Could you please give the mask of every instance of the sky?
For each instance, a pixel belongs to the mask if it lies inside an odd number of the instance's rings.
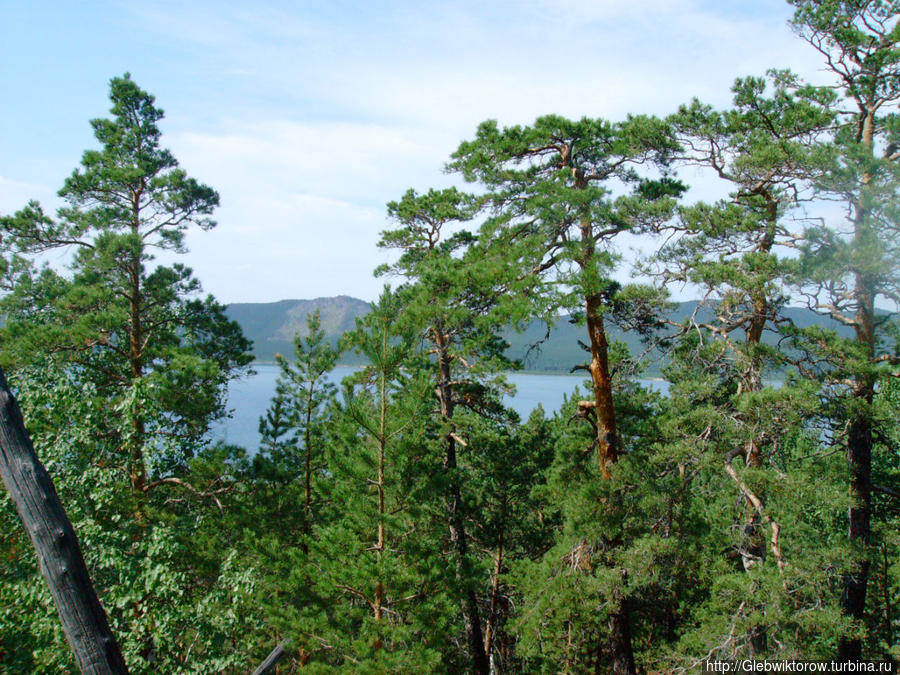
[[[541,114],[619,119],[630,113],[668,114],[693,97],[726,107],[734,78],[787,67],[814,81],[821,74],[817,56],[788,26],[792,8],[783,0],[631,0],[537,0],[425,2],[406,0],[312,2],[90,1],[0,0],[0,82],[0,214],[12,213],[34,198],[51,209],[61,205],[55,194],[87,149],[97,147],[88,120],[109,115],[108,80],[127,72],[165,111],[162,142],[190,175],[217,189],[221,198],[215,230],[190,232],[184,259],[208,291],[225,303],[346,295],[374,300],[385,282],[371,272],[392,255],[376,246],[381,231],[391,227],[384,206],[412,187],[420,192],[462,183],[441,169],[460,142],[472,138],[480,121],[496,118],[501,125],[528,124]]]

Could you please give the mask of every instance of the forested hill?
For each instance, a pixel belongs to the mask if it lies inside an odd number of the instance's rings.
[[[347,296],[336,296],[306,300],[290,299],[267,303],[235,303],[227,306],[226,313],[229,318],[238,322],[246,336],[253,341],[253,353],[258,361],[273,361],[277,352],[289,356],[294,353],[293,338],[297,333],[304,337],[307,332],[307,316],[316,310],[320,312],[322,328],[333,345],[342,334],[355,326],[355,319],[368,313],[371,306],[365,301]]]
[[[307,331],[306,318],[312,311],[319,310],[323,329],[329,341],[334,345],[344,332],[354,327],[355,319],[367,313],[371,306],[365,301],[347,296],[338,296],[305,300],[285,300],[269,303],[237,303],[227,306],[226,314],[240,324],[246,336],[253,341],[253,353],[258,361],[273,361],[276,354],[292,355],[294,334],[305,335]],[[566,372],[574,365],[585,361],[585,356],[577,341],[586,341],[585,328],[573,324],[563,316],[552,329],[548,339],[542,341],[546,334],[544,322],[533,322],[521,333],[511,330],[506,331],[505,337],[510,344],[507,356],[523,360],[526,368],[533,371]],[[840,330],[838,324],[809,310],[800,308],[787,308],[783,314],[801,328],[817,324]],[[641,354],[646,349],[637,334],[625,332],[613,325],[609,325],[610,339],[625,342],[632,354]],[[677,304],[669,318],[679,324],[696,310],[697,300]],[[659,363],[650,357],[648,369],[650,373],[658,372]],[[702,308],[698,314],[700,322],[710,319],[710,311]],[[354,362],[353,355],[345,355],[342,360],[348,363]],[[776,339],[771,333],[766,341]]]

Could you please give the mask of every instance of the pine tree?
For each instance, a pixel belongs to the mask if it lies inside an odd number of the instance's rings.
[[[453,188],[441,191],[431,190],[421,196],[410,189],[401,200],[388,204],[389,214],[401,227],[383,233],[380,245],[402,251],[397,263],[381,272],[391,271],[409,280],[397,291],[406,307],[402,319],[420,335],[432,360],[427,364],[436,398],[431,422],[443,448],[442,490],[446,503],[446,520],[456,572],[456,590],[459,594],[471,668],[477,673],[487,673],[490,667],[484,644],[484,624],[478,596],[473,557],[467,523],[471,511],[464,490],[468,468],[463,456],[468,448],[459,414],[465,409],[486,417],[504,415],[498,396],[503,383],[499,372],[513,365],[503,356],[506,344],[499,336],[500,328],[527,318],[531,305],[516,294],[529,292],[533,280],[516,277],[511,258],[498,255],[485,256],[483,251],[473,248],[474,236],[460,227],[476,215],[478,200]]]
[[[212,228],[211,212],[218,203],[216,191],[187,176],[170,152],[160,146],[161,109],[127,75],[110,81],[111,118],[91,121],[100,149],[88,150],[59,193],[66,203],[52,219],[35,202],[1,222],[7,259],[12,259],[11,292],[3,298],[2,360],[12,371],[38,452],[53,469],[57,487],[84,544],[86,561],[132,673],[228,669],[240,658],[221,654],[223,638],[242,618],[251,576],[224,553],[208,567],[188,544],[224,494],[234,489],[227,462],[209,460],[206,436],[211,422],[224,415],[225,383],[243,372],[251,359],[248,342],[213,297],[200,298],[200,285],[185,265],[153,266],[155,251],[184,252],[183,241],[188,227]],[[68,272],[33,265],[39,254],[60,249],[73,251]],[[229,582],[236,588],[231,619],[209,614]],[[48,659],[38,665],[56,673],[58,640],[44,640]],[[44,632],[49,625],[38,611],[33,627]],[[194,471],[195,466],[217,467],[214,476],[210,470]]]
[[[619,124],[591,119],[572,121],[556,116],[545,116],[531,126],[500,129],[494,120],[481,124],[473,141],[461,143],[449,166],[470,181],[481,181],[496,215],[482,227],[482,236],[520,267],[510,278],[536,277],[556,288],[547,295],[551,306],[567,308],[586,322],[590,362],[583,368],[591,374],[593,399],[579,403],[579,415],[594,429],[590,447],[595,451],[602,480],[612,479],[612,468],[620,454],[606,323],[616,309],[634,326],[643,330],[658,322],[653,316],[634,309],[650,304],[652,294],[636,289],[625,292],[610,277],[618,258],[613,251],[617,234],[649,232],[667,220],[673,211],[673,198],[681,193],[684,186],[664,173],[656,177],[642,176],[638,170],[644,164],[664,167],[676,145],[668,126],[658,119],[634,116]],[[635,673],[627,596],[619,594],[619,609],[610,613],[609,632],[614,673]],[[614,196],[619,183],[632,191]]]
[[[849,570],[844,574],[841,607],[855,625],[843,634],[837,656],[844,661],[860,660],[864,654],[866,606],[871,564],[872,526],[872,475],[874,439],[877,432],[872,408],[880,380],[896,370],[897,360],[884,351],[883,341],[890,318],[875,311],[880,300],[895,303],[900,299],[900,265],[896,205],[900,196],[900,166],[896,150],[899,130],[896,108],[900,94],[900,3],[888,0],[862,0],[858,2],[791,0],[796,9],[793,24],[798,34],[824,57],[826,68],[851,109],[839,115],[840,125],[830,146],[835,162],[815,180],[818,196],[843,202],[847,213],[846,220],[828,214],[823,225],[807,230],[805,251],[794,279],[813,309],[852,329],[854,336],[851,342],[823,332],[807,332],[806,347],[820,359],[815,370],[828,372],[836,440],[845,447],[854,502],[849,511],[849,538],[857,550]]]
[[[696,668],[700,657],[719,659],[764,658],[828,658],[842,624],[834,592],[835,571],[849,553],[839,533],[839,509],[846,504],[840,463],[820,446],[816,425],[820,409],[817,384],[788,373],[782,386],[742,392],[727,343],[697,329],[675,347],[665,374],[672,385],[658,420],[660,433],[655,452],[662,467],[680,484],[677,490],[690,526],[681,532],[682,546],[695,559],[688,577],[691,603],[680,605],[679,643],[658,655],[664,662]],[[759,450],[759,462],[747,461],[741,454],[751,440]]]
[[[309,536],[316,518],[315,510],[314,475],[320,475],[324,469],[327,414],[335,399],[336,386],[327,379],[334,368],[341,352],[329,344],[321,327],[320,313],[316,311],[307,316],[306,336],[295,336],[295,357],[292,361],[280,355],[275,356],[281,372],[276,385],[276,394],[265,417],[260,420],[260,430],[265,450],[259,461],[265,459],[275,464],[287,462],[288,482],[295,480],[290,467],[296,465],[303,488],[302,497],[305,515],[304,533]]]
[[[466,427],[470,464],[467,480],[474,512],[479,515],[471,521],[470,534],[474,547],[483,552],[482,566],[486,567],[490,582],[489,596],[485,601],[485,652],[489,658],[491,673],[520,672],[525,664],[518,650],[519,638],[514,625],[516,610],[524,605],[523,595],[515,573],[522,561],[542,556],[553,543],[552,529],[560,523],[545,514],[546,504],[540,492],[553,459],[550,423],[539,406],[521,425],[517,418],[489,419],[469,413],[462,417],[461,424]]]
[[[342,398],[332,423],[332,439],[327,451],[329,476],[322,486],[331,509],[328,519],[317,529],[308,559],[317,572],[311,579],[322,604],[318,619],[294,627],[307,635],[314,632],[321,644],[302,637],[312,657],[307,668],[337,671],[351,667],[355,672],[430,672],[438,670],[447,645],[445,577],[440,571],[440,535],[429,512],[433,499],[429,494],[430,479],[427,472],[431,459],[425,439],[431,384],[413,365],[418,347],[417,335],[400,321],[401,307],[396,296],[386,289],[367,316],[357,320],[357,328],[344,336],[343,344],[365,358],[366,366],[345,379]]]
[[[777,391],[763,385],[763,374],[776,372],[785,366],[781,353],[762,340],[765,333],[777,334],[779,325],[789,321],[782,311],[787,300],[785,255],[801,236],[800,227],[789,217],[803,195],[808,199],[810,178],[824,164],[820,144],[833,123],[833,93],[825,88],[801,87],[791,73],[771,71],[768,78],[741,78],[734,84],[734,108],[720,112],[695,100],[670,117],[682,146],[680,162],[713,170],[732,189],[729,198],[712,205],[703,203],[680,207],[672,239],[655,255],[663,282],[690,282],[699,286],[703,298],[686,326],[694,351],[683,345],[682,360],[691,352],[698,365],[706,356],[715,360],[707,373],[717,373],[722,397],[710,396],[705,402],[721,411],[708,417],[709,425],[696,431],[707,438],[698,448],[717,446],[726,473],[746,503],[739,524],[744,539],[738,548],[744,568],[749,575],[756,566],[781,574],[785,563],[777,543],[780,517],[771,515],[763,487],[767,476],[761,468],[779,460],[777,453],[786,449],[779,443],[790,428],[774,426],[775,419],[790,425],[804,422],[801,412],[783,417],[772,411],[802,405],[810,416],[810,390],[793,393],[784,387]],[[766,654],[768,646],[766,626],[751,627],[747,655]],[[693,338],[697,328],[702,328],[705,342],[721,343],[709,349]],[[771,535],[777,566],[765,565]],[[737,460],[756,470],[738,475]],[[672,396],[695,395],[675,386]]]
[[[91,121],[100,150],[88,150],[59,193],[67,203],[53,220],[35,202],[3,221],[4,243],[17,256],[33,256],[57,248],[74,248],[71,278],[46,268],[39,272],[29,268],[16,278],[12,293],[4,299],[3,362],[13,367],[33,362],[37,355],[48,354],[83,371],[112,406],[122,405],[128,427],[111,424],[110,432],[119,436],[135,495],[147,492],[151,465],[165,471],[182,465],[202,444],[210,422],[224,413],[224,384],[250,362],[249,344],[212,298],[199,299],[200,285],[185,265],[149,267],[155,250],[184,251],[184,234],[191,225],[207,230],[215,225],[209,217],[219,200],[216,191],[187,176],[170,152],[160,147],[159,121],[164,117],[151,95],[143,91],[127,76],[110,80],[111,118]]]
[[[462,143],[447,168],[460,172],[468,181],[480,181],[490,192],[490,202],[499,215],[482,231],[521,265],[520,273],[551,275],[558,288],[572,288],[554,300],[557,306],[573,309],[586,321],[594,399],[582,405],[596,420],[596,452],[604,477],[617,456],[615,416],[611,389],[606,322],[614,304],[620,286],[609,278],[618,257],[612,251],[616,234],[644,232],[669,218],[673,205],[671,197],[680,194],[684,186],[666,175],[656,181],[642,177],[637,170],[642,164],[665,163],[675,146],[668,126],[655,118],[633,117],[619,124],[585,118],[576,122],[555,116],[540,117],[533,126],[500,129],[494,120],[482,123],[474,140]],[[612,183],[619,181],[632,188],[632,192],[615,198]]]
[[[703,300],[715,301],[702,309],[713,316],[710,322],[694,317],[696,323],[704,324],[716,338],[725,340],[734,353],[742,392],[761,389],[765,361],[774,355],[766,351],[762,339],[765,330],[773,331],[785,320],[780,310],[788,299],[783,280],[786,272],[782,259],[801,236],[800,228],[788,217],[797,210],[803,196],[809,199],[809,180],[824,164],[820,147],[835,117],[830,108],[835,96],[829,89],[801,86],[790,72],[771,71],[768,78],[739,78],[733,87],[735,107],[720,112],[695,100],[670,117],[682,146],[678,163],[712,169],[731,189],[729,198],[714,204],[700,203],[681,207],[672,231],[679,236],[656,253],[664,283],[688,282],[699,286]]]

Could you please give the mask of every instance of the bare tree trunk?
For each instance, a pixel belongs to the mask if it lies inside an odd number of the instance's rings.
[[[764,330],[769,318],[771,306],[770,301],[763,292],[751,292],[752,314],[746,332],[746,344],[751,351],[741,379],[740,393],[755,392],[762,390],[762,375],[763,363],[759,350]],[[746,554],[743,558],[745,571],[749,572],[754,565],[763,561],[766,551],[760,517],[750,500],[745,497],[744,504],[744,534],[746,538]],[[770,193],[763,193],[767,203],[766,231],[757,248],[759,253],[770,253],[774,243],[778,216],[777,201]],[[751,657],[765,654],[768,649],[768,633],[765,624],[756,624],[749,629],[749,649]],[[745,463],[749,466],[760,467],[759,447],[753,438],[745,447]]]
[[[304,489],[304,506],[306,518],[304,527],[307,537],[311,532],[312,510],[312,489],[311,482],[312,472],[311,455],[312,449],[311,445],[312,441],[310,426],[312,420],[314,388],[314,383],[312,380],[309,384],[309,388],[306,399],[306,418],[304,430],[305,462]]]
[[[57,495],[52,480],[35,453],[18,405],[9,389],[4,375],[0,369],[0,477],[10,494],[23,524],[37,553],[41,571],[50,588],[66,636],[81,672],[85,675],[127,675],[128,671],[115,638],[110,629],[106,614],[92,586],[76,534]]]
[[[572,652],[573,646],[573,623],[571,617],[566,623],[567,627],[566,634],[566,657],[564,669],[564,675],[570,675],[575,664],[574,656]]]
[[[278,662],[282,659],[286,652],[286,648],[289,644],[289,640],[284,640],[273,649],[259,666],[253,671],[252,675],[267,675],[275,670]]]
[[[385,472],[387,433],[387,383],[383,370],[379,380],[379,426],[377,472],[378,512],[376,551],[376,558],[380,564],[386,546],[385,518],[386,514],[385,499]],[[377,622],[383,620],[384,600],[385,602],[384,583],[380,575],[376,577],[373,611],[374,620]],[[375,642],[374,647],[378,652],[384,644],[379,636]],[[382,569],[379,563],[378,570]]]
[[[603,320],[601,296],[593,295],[586,299],[587,322],[591,352],[590,370],[595,398],[596,428],[596,445],[601,476],[607,480],[612,477],[610,468],[618,459],[618,439],[611,378],[608,359],[608,343]],[[618,598],[618,607],[611,610],[609,622],[610,651],[612,656],[612,672],[618,675],[634,675],[635,671],[631,634],[628,598],[621,594]]]
[[[140,253],[134,253],[130,258],[128,266],[129,278],[129,316],[130,324],[128,332],[129,342],[129,357],[132,381],[136,382],[143,376],[145,336],[142,318],[143,303],[141,270],[142,264]],[[146,433],[143,412],[140,408],[143,402],[138,402],[138,409],[132,412],[131,466],[130,471],[131,484],[137,499],[141,500],[147,482],[146,467],[143,455],[144,438]],[[132,192],[132,218],[131,229],[134,237],[139,239],[140,219],[140,203],[142,191]],[[139,507],[137,517],[142,520]]]
[[[611,467],[618,459],[618,438],[612,384],[608,358],[608,341],[605,329],[602,309],[603,301],[602,296],[595,294],[587,297],[585,303],[591,360],[589,367],[593,386],[596,423],[596,436],[595,441],[601,477],[606,480],[612,479]],[[630,616],[628,599],[623,595],[618,598],[618,607],[611,610],[609,624],[609,645],[612,656],[612,672],[616,675],[634,675],[635,669],[631,639]]]
[[[312,531],[312,492],[311,481],[312,473],[311,454],[312,450],[310,426],[312,418],[312,403],[314,383],[310,381],[305,403],[306,407],[306,421],[304,429],[304,510],[303,532],[304,536],[300,547],[304,554],[309,554],[309,541]]]
[[[849,508],[849,539],[864,549],[870,541],[871,497],[871,467],[872,431],[870,419],[863,413],[855,416],[851,422],[848,435],[847,458],[851,474],[851,491],[855,503]],[[851,570],[844,574],[841,601],[842,614],[861,622],[864,618],[870,564],[866,552],[862,551],[854,562]],[[838,660],[843,661],[858,661],[862,659],[862,648],[860,639],[841,636],[838,649]],[[871,405],[874,387],[863,381],[858,386],[856,396]]]
[[[591,359],[588,367],[591,377],[594,396],[593,405],[596,419],[595,442],[601,476],[605,479],[611,478],[610,466],[618,460],[618,442],[615,411],[608,357],[609,344],[605,329],[603,312],[604,298],[597,288],[586,288],[584,301]],[[594,234],[592,221],[586,217],[580,224],[581,243],[583,250],[578,263],[582,271],[591,270],[595,262],[597,244]],[[588,185],[581,170],[574,170],[575,184],[576,189],[585,189]]]

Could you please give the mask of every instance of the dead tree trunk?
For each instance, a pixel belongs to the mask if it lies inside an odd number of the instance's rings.
[[[10,494],[23,524],[37,553],[41,571],[51,590],[65,634],[80,670],[85,675],[127,675],[128,670],[108,623],[107,617],[92,586],[76,534],[59,499],[51,478],[35,453],[18,405],[7,384],[4,374],[0,369],[0,477]]]
[[[286,649],[290,641],[285,640],[280,643],[271,651],[260,665],[253,671],[252,675],[267,675],[273,672],[276,666],[286,653]]]

